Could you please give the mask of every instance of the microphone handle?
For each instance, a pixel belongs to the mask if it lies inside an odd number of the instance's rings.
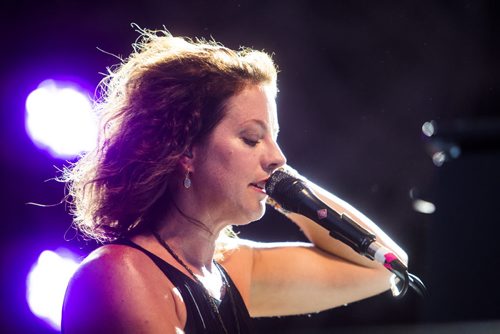
[[[297,201],[292,201],[297,204],[292,207],[285,205],[281,205],[286,209],[303,215],[311,219],[329,231],[331,236],[349,246],[358,253],[365,256],[370,257],[367,252],[369,247],[375,240],[376,236],[353,221],[350,217],[345,214],[340,214],[336,212],[323,202],[307,187],[300,181],[297,180],[290,186],[296,190],[289,189],[289,191],[295,192],[301,199]]]

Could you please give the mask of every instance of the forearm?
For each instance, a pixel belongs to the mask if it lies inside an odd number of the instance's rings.
[[[379,266],[377,263],[357,253],[352,249],[338,240],[331,237],[328,231],[311,220],[301,215],[293,213],[288,213],[287,215],[292,221],[298,225],[309,240],[317,247],[322,250],[354,263],[369,267],[375,267]],[[309,181],[305,181],[308,185],[322,201],[339,214],[345,214],[351,218],[355,223],[374,234],[378,243],[384,246],[393,252],[402,262],[406,264],[408,260],[406,253],[385,233],[373,222],[360,212],[344,201],[327,191]]]

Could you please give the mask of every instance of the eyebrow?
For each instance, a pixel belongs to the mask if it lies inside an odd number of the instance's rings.
[[[267,132],[268,128],[267,123],[259,119],[251,119],[246,121],[245,121],[240,125],[244,125],[248,123],[255,123],[265,131]],[[278,135],[280,128],[279,130],[279,126],[278,126],[271,129],[273,134],[274,135]]]

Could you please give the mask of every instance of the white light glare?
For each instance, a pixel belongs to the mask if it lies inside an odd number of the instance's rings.
[[[432,156],[432,160],[435,166],[440,167],[443,165],[446,160],[446,154],[442,151],[437,151],[439,152],[435,152]]]
[[[91,111],[91,102],[86,93],[80,92],[76,87],[50,80],[44,80],[26,99],[26,128],[29,135],[35,144],[42,149],[47,149],[54,157],[69,158],[74,157],[81,153],[92,149],[96,143],[97,133],[96,121]]]
[[[422,126],[422,131],[425,135],[429,137],[433,136],[436,132],[436,125],[435,121],[427,121],[429,122],[425,122]]]
[[[41,253],[37,261],[33,266],[27,278],[27,302],[33,314],[45,321],[56,330],[61,330],[61,317],[63,301],[66,288],[69,280],[78,267],[78,262],[74,259],[77,256],[68,255],[69,251],[63,250],[56,252],[46,250]]]
[[[436,209],[435,205],[431,202],[420,199],[415,199],[413,202],[413,207],[415,211],[425,214],[430,214],[434,213]]]

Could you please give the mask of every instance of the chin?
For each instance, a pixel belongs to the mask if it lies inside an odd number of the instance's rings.
[[[256,208],[244,210],[247,212],[241,214],[238,220],[239,222],[240,223],[234,225],[246,225],[252,222],[260,220],[264,215],[266,210],[266,206],[265,202],[260,202],[258,207]]]
[[[250,222],[253,222],[261,219],[264,215],[266,211],[266,205],[264,200],[263,202],[259,202],[259,209],[253,212],[253,215],[251,219],[250,218]]]

